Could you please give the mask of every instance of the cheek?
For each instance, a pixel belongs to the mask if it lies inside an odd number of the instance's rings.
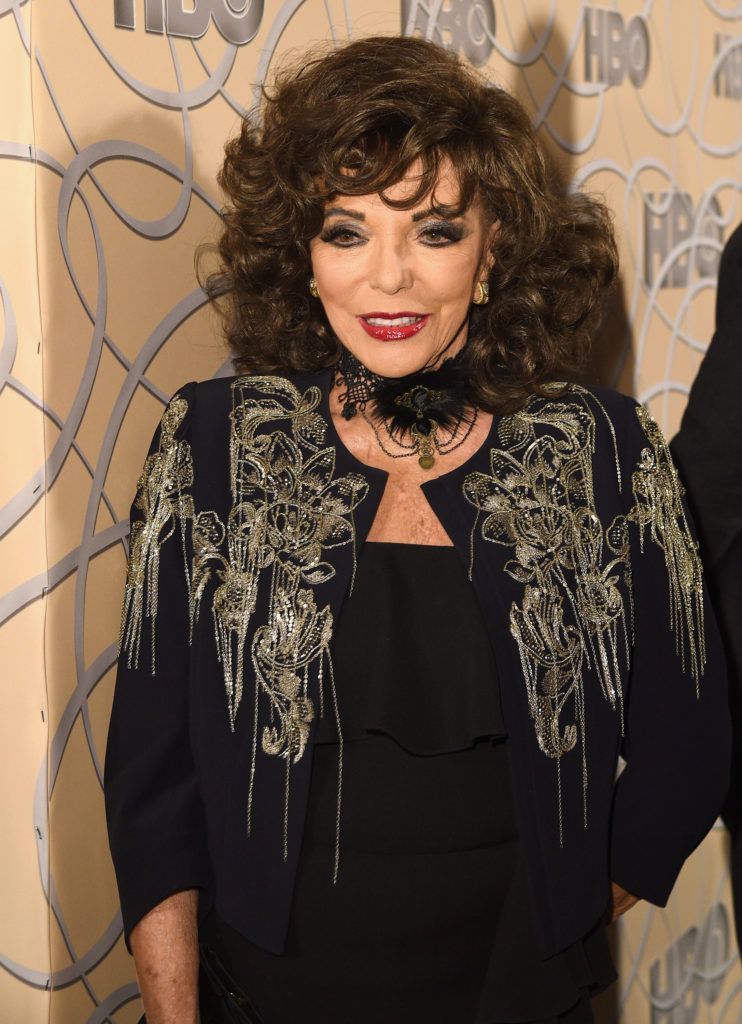
[[[347,258],[349,254],[342,251],[329,251],[323,248],[315,254],[311,252],[312,273],[316,281],[324,313],[332,329],[340,336],[346,337],[353,328],[356,312],[366,275],[359,271],[358,262]]]
[[[433,261],[427,261],[420,267],[419,278],[431,298],[442,304],[451,305],[468,304],[471,299],[471,291],[478,265],[477,260],[469,253],[453,253],[449,256]]]
[[[355,254],[338,250],[332,251],[324,248],[311,254],[312,270],[321,294],[325,297],[335,297],[339,298],[347,294],[348,288],[354,285],[364,277],[362,265],[363,261]]]

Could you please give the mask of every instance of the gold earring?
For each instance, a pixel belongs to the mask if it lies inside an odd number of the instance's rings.
[[[314,277],[311,277],[309,283],[309,291],[311,295],[315,298],[319,298],[319,293],[316,281]]]
[[[486,304],[489,300],[489,287],[487,281],[478,281],[473,300],[473,303],[480,305]]]

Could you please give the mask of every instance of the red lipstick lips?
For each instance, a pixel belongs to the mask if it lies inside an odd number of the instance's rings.
[[[382,312],[371,312],[358,317],[359,321],[366,332],[373,338],[383,341],[389,341],[406,339],[418,333],[426,325],[430,315],[403,311],[394,313]]]

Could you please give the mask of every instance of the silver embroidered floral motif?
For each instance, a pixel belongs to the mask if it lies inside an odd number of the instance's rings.
[[[320,400],[319,388],[311,387],[303,395],[283,377],[262,376],[239,379],[233,383],[230,440],[231,509],[225,524],[214,511],[197,512],[193,524],[192,623],[198,618],[203,597],[214,569],[219,581],[213,592],[212,611],[218,655],[223,669],[230,725],[233,730],[243,696],[245,655],[249,637],[250,662],[255,678],[253,717],[254,728],[247,817],[249,835],[258,743],[257,733],[261,691],[268,700],[268,718],[259,741],[262,752],[286,760],[284,812],[284,854],[286,858],[290,765],[302,758],[316,711],[309,690],[310,672],[316,672],[321,715],[323,711],[323,665],[328,664],[334,708],[337,713],[329,650],[333,622],[330,607],[317,608],[312,588],[331,579],[336,571],[325,558],[326,549],[352,544],[355,572],[355,530],[353,512],[369,490],[364,477],[354,473],[335,478],[335,449],[324,446],[327,425],[316,410]],[[262,624],[249,636],[259,594],[267,599],[267,615],[261,615]],[[337,721],[342,762],[342,735]]]
[[[592,467],[595,448],[596,418],[586,390],[571,385],[566,399],[532,398],[520,412],[503,418],[498,429],[500,446],[490,451],[490,473],[470,472],[463,482],[464,497],[477,509],[471,540],[472,556],[477,527],[483,540],[512,549],[512,556],[505,566],[506,573],[523,585],[522,596],[510,609],[510,630],[518,648],[529,706],[539,748],[557,764],[560,839],[563,843],[560,758],[579,744],[582,759],[583,819],[587,827],[587,771],[584,672],[591,667],[599,677],[603,696],[622,715],[621,663],[628,666],[631,611],[629,540],[626,518],[619,516],[605,530],[596,512]],[[620,468],[613,434],[613,453],[620,488]]]
[[[706,662],[702,569],[697,545],[692,536],[682,501],[683,491],[666,442],[660,429],[645,406],[638,405],[635,412],[650,444],[641,453],[638,465],[633,474],[632,483],[635,503],[629,518],[638,525],[642,550],[646,533],[663,551],[667,570],[670,598],[670,625],[675,637],[676,648],[684,671],[689,668],[699,694],[701,676]]]
[[[119,638],[119,649],[126,650],[128,667],[138,667],[144,617],[151,622],[151,673],[155,675],[155,632],[159,598],[160,549],[175,533],[178,524],[184,554],[183,565],[187,566],[185,555],[185,524],[193,515],[193,501],[188,489],[193,484],[193,467],[190,446],[185,440],[176,440],[176,433],[187,412],[188,404],[182,396],[176,395],[171,400],[162,416],[157,451],[147,458],[138,482],[135,506],[143,515],[132,522],[124,601]],[[190,582],[186,568],[186,588],[190,592]]]

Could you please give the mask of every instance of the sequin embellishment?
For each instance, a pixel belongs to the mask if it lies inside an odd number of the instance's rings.
[[[645,406],[639,405],[635,410],[649,444],[641,453],[638,465],[633,474],[632,481],[635,503],[629,517],[638,527],[642,552],[644,548],[646,533],[662,549],[666,565],[670,596],[670,627],[675,637],[676,649],[684,671],[689,669],[699,695],[700,680],[706,661],[702,568],[697,545],[692,535],[682,502],[683,489],[662,432]]]
[[[497,428],[500,446],[490,451],[490,473],[473,472],[464,477],[464,496],[477,510],[471,537],[472,558],[477,527],[483,540],[512,549],[504,570],[523,586],[521,600],[511,603],[509,628],[518,648],[530,713],[541,752],[556,761],[560,839],[563,844],[562,817],[561,756],[580,745],[582,771],[583,823],[587,827],[587,772],[584,672],[592,668],[599,678],[603,697],[620,713],[623,722],[621,664],[628,665],[632,616],[628,524],[620,515],[605,529],[596,511],[592,466],[597,420],[585,389],[570,385],[567,400],[533,397],[520,412],[504,417]],[[593,398],[610,426],[619,489],[621,482],[615,435],[606,411]]]
[[[169,402],[161,419],[157,451],[147,457],[138,482],[134,506],[143,513],[143,518],[134,520],[131,527],[124,601],[119,638],[119,649],[126,651],[128,668],[138,667],[143,621],[145,617],[151,621],[151,673],[155,675],[155,632],[159,598],[159,576],[161,547],[178,529],[183,547],[187,590],[190,594],[190,582],[185,554],[187,520],[193,517],[193,501],[188,489],[193,484],[193,465],[189,442],[176,439],[176,433],[187,413],[188,402],[177,393]]]
[[[303,757],[316,709],[311,693],[316,685],[320,716],[324,711],[324,670],[326,666],[339,738],[338,815],[339,822],[342,769],[342,741],[329,647],[333,625],[331,606],[318,607],[313,589],[334,577],[335,569],[324,557],[325,550],[351,544],[355,574],[355,529],[353,513],[368,491],[367,481],[355,472],[335,478],[335,450],[324,446],[327,426],[317,410],[322,393],[314,386],[301,394],[289,380],[275,375],[238,378],[232,385],[230,444],[231,509],[225,524],[214,511],[197,512],[193,523],[192,624],[198,619],[204,594],[215,569],[218,582],[213,592],[212,609],[216,646],[224,677],[230,726],[234,730],[244,690],[246,651],[254,680],[253,737],[246,826],[250,835],[261,693],[267,698],[267,720],[259,737],[262,753],[285,759],[283,854],[287,858],[290,767]],[[260,594],[267,600],[267,611],[250,637],[250,627]],[[335,877],[338,868],[339,833],[336,837]]]

